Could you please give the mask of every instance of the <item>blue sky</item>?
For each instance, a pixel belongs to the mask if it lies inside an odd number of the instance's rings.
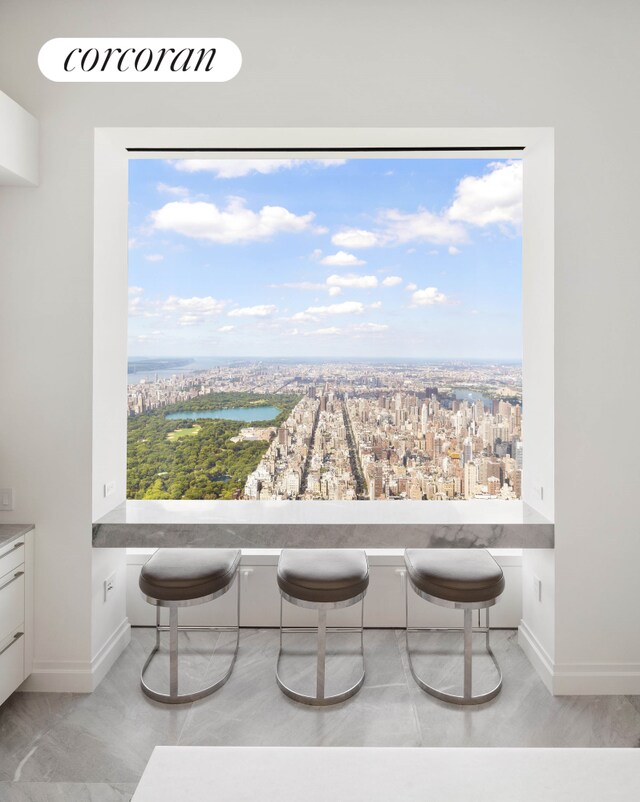
[[[129,355],[138,356],[380,357],[521,359],[522,164],[520,160],[403,158],[326,159],[130,160],[129,175]]]

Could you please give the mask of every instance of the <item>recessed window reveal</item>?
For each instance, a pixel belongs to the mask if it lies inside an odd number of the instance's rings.
[[[436,501],[478,499],[510,501],[521,498],[523,451],[521,279],[522,275],[522,160],[510,158],[426,158],[402,155],[250,158],[130,159],[129,178],[129,304],[128,497],[143,499],[271,499]]]

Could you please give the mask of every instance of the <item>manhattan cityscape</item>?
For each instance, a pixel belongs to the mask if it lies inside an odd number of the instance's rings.
[[[522,438],[521,365],[456,361],[426,363],[393,361],[367,362],[363,360],[301,362],[289,361],[241,360],[199,371],[179,370],[167,376],[149,370],[142,379],[128,386],[129,419],[177,408],[186,410],[196,401],[198,410],[216,410],[216,398],[255,397],[256,401],[238,410],[227,407],[219,412],[221,418],[249,415],[230,439],[234,444],[253,443],[255,465],[231,498],[254,500],[440,500],[491,499],[512,500],[521,498],[523,447]],[[220,424],[197,411],[171,414],[171,425],[178,425],[181,442],[195,443],[205,427]],[[289,415],[276,426],[260,418],[278,412],[277,395],[295,400]],[[263,395],[276,405],[261,410]],[[170,440],[175,432],[165,434]]]

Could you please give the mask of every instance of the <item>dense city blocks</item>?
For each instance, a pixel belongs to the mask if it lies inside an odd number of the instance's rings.
[[[523,446],[522,442],[521,365],[514,363],[387,361],[243,361],[162,377],[156,374],[129,385],[128,498],[367,500],[441,500],[481,498],[510,500],[521,498]]]

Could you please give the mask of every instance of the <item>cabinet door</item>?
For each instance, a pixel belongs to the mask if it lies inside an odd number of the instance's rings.
[[[16,690],[22,682],[24,677],[24,634],[20,631],[7,638],[0,640],[0,705]]]
[[[24,620],[24,565],[19,565],[12,571],[0,577],[0,642],[4,641],[15,630],[23,626]]]

